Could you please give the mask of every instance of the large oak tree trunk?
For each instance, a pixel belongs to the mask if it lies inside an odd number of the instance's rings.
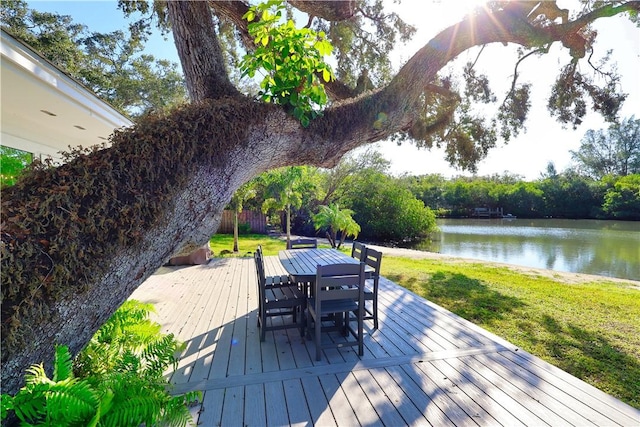
[[[530,26],[498,17],[478,17],[473,23],[467,22],[443,31],[408,61],[388,87],[329,109],[306,129],[277,107],[261,104],[237,94],[223,70],[215,36],[205,30],[212,21],[205,2],[168,2],[178,49],[195,103],[163,116],[149,116],[139,121],[133,128],[115,133],[112,148],[81,154],[63,166],[36,171],[2,194],[2,392],[15,393],[21,385],[25,368],[34,363],[51,362],[55,343],[68,345],[73,354],[79,351],[95,332],[134,290],[185,243],[203,244],[217,228],[223,210],[236,189],[256,175],[271,168],[303,164],[332,167],[349,150],[409,128],[415,118],[420,95],[444,65],[468,47],[496,41],[520,43],[561,40],[566,33],[536,32]],[[576,32],[580,26],[567,24],[566,32]]]

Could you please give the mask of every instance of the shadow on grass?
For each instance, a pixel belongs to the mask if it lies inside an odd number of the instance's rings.
[[[548,333],[545,340],[538,339],[548,349],[550,356],[554,359],[553,364],[579,378],[626,402],[636,408],[640,409],[640,362],[637,358],[622,351],[596,331],[590,331],[570,323],[562,324],[552,317],[545,314],[540,322]]]
[[[413,276],[389,274],[385,277],[417,293],[423,297],[436,303],[458,315],[477,324],[489,324],[496,320],[513,313],[515,309],[524,306],[523,302],[517,298],[505,295],[490,289],[478,279],[474,279],[462,274],[443,271],[435,271],[426,280]]]

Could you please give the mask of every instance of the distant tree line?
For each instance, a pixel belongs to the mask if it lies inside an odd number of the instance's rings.
[[[298,235],[325,237],[330,230],[315,223],[313,218],[330,206],[338,206],[348,210],[361,229],[357,235],[359,240],[397,243],[425,239],[436,229],[435,217],[469,217],[475,207],[499,208],[520,218],[546,218],[640,220],[640,173],[623,176],[607,175],[598,179],[570,170],[558,174],[552,164],[540,179],[529,182],[516,175],[505,174],[486,177],[459,177],[451,179],[436,174],[395,177],[388,173],[388,162],[375,152],[370,152],[361,157],[347,157],[334,169],[328,170],[311,167],[298,167],[272,171],[252,181],[252,199],[244,201],[243,207],[268,213],[271,222],[285,230],[290,223],[290,233]],[[287,182],[287,185],[275,185],[276,182]]]
[[[640,220],[640,174],[621,176],[608,175],[597,180],[571,170],[563,173],[543,176],[539,180],[528,182],[511,175],[484,177],[446,179],[439,175],[429,175],[405,177],[400,179],[413,194],[427,206],[431,207],[439,216],[454,217],[469,217],[475,207],[502,208],[504,213],[526,218],[542,218],[546,217],[580,219],[605,219]]]
[[[253,197],[242,204],[245,209],[261,210],[269,215],[271,222],[281,226],[284,232],[290,222],[290,232],[298,235],[326,237],[339,242],[343,236],[335,234],[335,224],[330,218],[350,216],[358,227],[348,221],[344,228],[348,234],[367,241],[405,241],[425,238],[436,229],[434,212],[415,196],[402,180],[392,177],[388,172],[389,162],[374,151],[369,151],[360,156],[347,156],[332,170],[306,166],[277,169],[266,173],[253,180],[249,185],[253,186]]]
[[[587,131],[577,151],[571,151],[574,166],[560,174],[551,162],[539,180],[528,183],[516,175],[446,179],[437,175],[414,176],[401,178],[413,194],[441,216],[461,217],[468,216],[475,207],[502,208],[505,213],[528,218],[554,217],[561,218],[584,218],[640,220],[640,120],[634,116],[612,124],[608,129]]]

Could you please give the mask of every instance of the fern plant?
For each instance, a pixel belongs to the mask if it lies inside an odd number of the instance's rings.
[[[185,426],[191,419],[187,406],[201,398],[201,392],[192,392],[179,396],[172,396],[167,392],[169,384],[163,374],[171,365],[175,369],[177,361],[176,354],[184,347],[177,342],[172,334],[166,335],[160,333],[160,325],[148,319],[149,314],[154,310],[152,305],[131,300],[124,303],[94,336],[85,349],[72,361],[67,346],[56,347],[53,379],[48,378],[42,365],[33,365],[25,376],[25,387],[15,396],[2,395],[2,420],[8,416],[9,411],[14,411],[17,417],[24,425],[107,426],[152,426],[160,424],[171,426]]]
[[[13,410],[16,416],[23,424],[34,425],[75,426],[95,425],[96,410],[99,406],[99,397],[95,391],[88,382],[74,377],[73,373],[71,356],[66,346],[56,346],[55,353],[53,379],[48,377],[42,364],[30,366],[25,375],[25,385],[14,397],[4,394],[2,396],[2,420],[6,418],[9,410]]]

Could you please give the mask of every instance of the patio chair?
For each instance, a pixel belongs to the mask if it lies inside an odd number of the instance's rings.
[[[254,254],[254,258],[256,266],[258,289],[258,326],[260,329],[260,342],[264,341],[267,331],[284,329],[298,327],[302,337],[304,333],[304,324],[302,316],[306,303],[306,294],[299,288],[297,283],[289,281],[288,276],[273,276],[265,277],[264,262],[261,247]],[[273,324],[273,320],[268,327],[267,322],[267,318],[278,316],[282,318],[282,323]],[[291,323],[285,320],[284,316],[291,316]],[[300,312],[300,323],[297,322],[297,313]]]
[[[382,253],[367,246],[365,253],[364,259],[361,260],[367,265],[373,268],[371,278],[366,280],[366,284],[364,292],[365,304],[365,311],[364,320],[373,320],[374,324],[374,329],[378,329],[378,291],[380,274],[380,270],[382,258]],[[370,307],[366,305],[366,301],[373,301]]]
[[[343,264],[318,265],[314,287],[315,291],[313,297],[309,298],[307,306],[307,316],[306,321],[308,338],[310,338],[313,323],[314,337],[316,352],[316,360],[320,362],[322,348],[339,348],[351,346],[358,346],[358,355],[363,356],[363,335],[365,264],[362,262],[358,264],[347,263]],[[322,344],[321,333],[339,329],[346,338],[342,341]],[[334,327],[322,327],[322,318],[328,318],[333,314]],[[351,312],[356,314],[357,325],[355,329],[350,326]],[[355,340],[349,340],[351,335]]]
[[[317,240],[309,238],[300,238],[298,239],[294,239],[289,241],[287,245],[287,249],[313,249],[317,248]]]
[[[351,257],[356,259],[360,261],[364,261],[365,254],[366,250],[366,246],[363,244],[359,242],[354,241],[353,244],[351,253]]]

